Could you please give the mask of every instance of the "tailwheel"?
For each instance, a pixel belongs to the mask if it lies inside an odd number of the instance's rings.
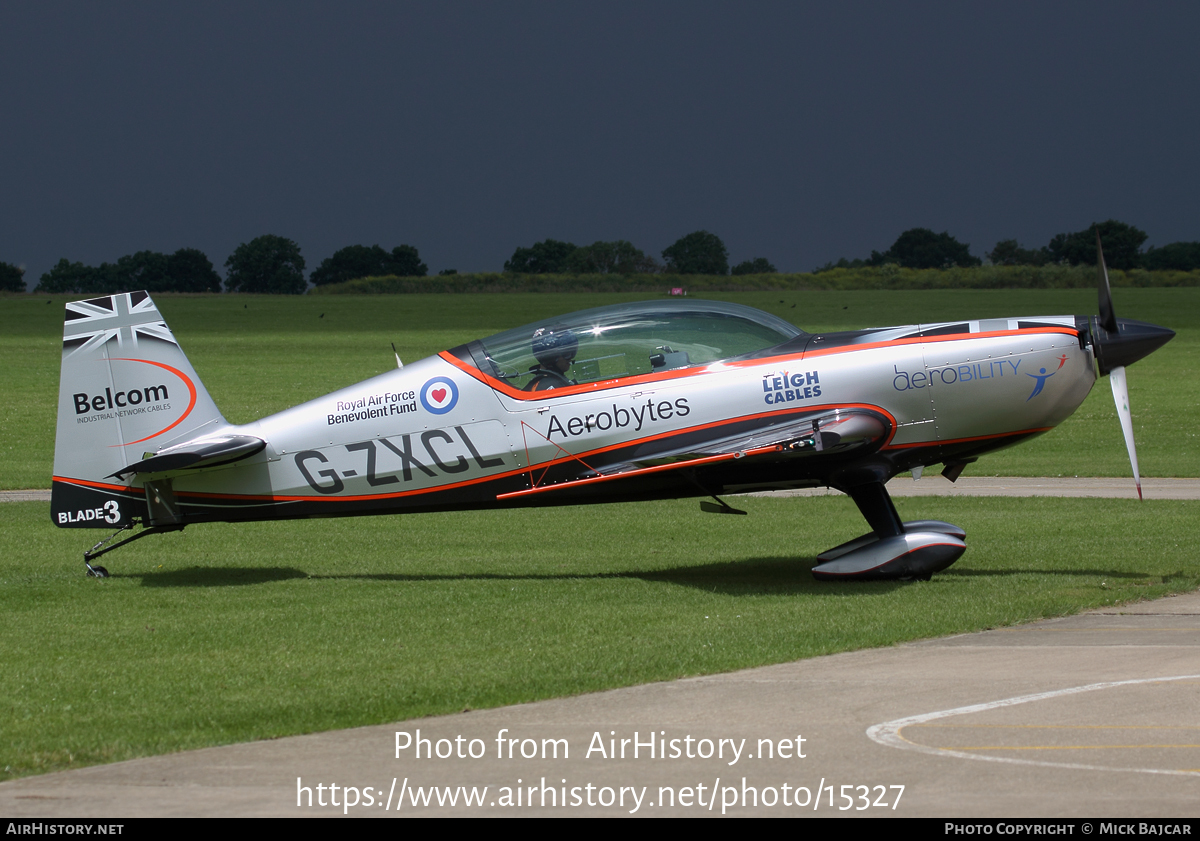
[[[87,569],[87,577],[105,578],[109,578],[109,573],[105,567],[97,565],[98,566],[93,566],[85,562]]]

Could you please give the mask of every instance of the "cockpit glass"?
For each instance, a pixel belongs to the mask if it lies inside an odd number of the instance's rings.
[[[560,385],[579,384],[704,365],[769,349],[794,338],[802,332],[788,322],[764,312],[736,304],[701,301],[650,301],[593,309],[536,322],[471,343],[470,350],[477,367],[516,388],[531,388],[546,369],[553,369],[561,375]]]

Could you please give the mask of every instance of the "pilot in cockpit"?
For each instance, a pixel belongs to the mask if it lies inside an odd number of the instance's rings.
[[[534,333],[532,339],[532,352],[539,363],[529,369],[533,377],[524,387],[524,391],[543,391],[577,384],[565,376],[573,364],[578,348],[578,339],[568,327],[560,326],[538,328]]]

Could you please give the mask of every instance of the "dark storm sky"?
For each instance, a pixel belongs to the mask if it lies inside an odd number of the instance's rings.
[[[653,256],[687,232],[705,228],[723,237],[733,262],[764,255],[784,271],[805,271],[830,260],[883,250],[907,227],[948,230],[981,256],[1002,238],[1040,247],[1055,234],[1114,217],[1147,230],[1150,244],[1199,239],[1200,5],[1193,3],[936,3],[664,2],[198,3],[31,3],[0,0],[0,261],[25,265],[32,284],[61,257],[96,264],[142,249],[201,248],[219,269],[236,245],[268,232],[298,241],[310,268],[345,244],[415,245],[432,270],[497,271],[516,247],[549,237],[578,243],[626,238]]]

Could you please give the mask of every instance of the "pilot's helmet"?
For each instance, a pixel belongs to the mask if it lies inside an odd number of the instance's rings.
[[[534,333],[532,339],[532,350],[539,363],[549,369],[559,357],[565,357],[569,360],[574,360],[578,347],[578,340],[573,332],[565,326],[558,326],[538,328]]]

